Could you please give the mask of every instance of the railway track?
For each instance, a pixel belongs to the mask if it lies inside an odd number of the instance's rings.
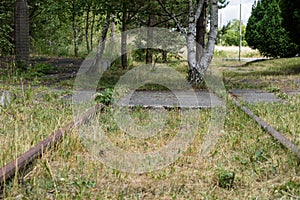
[[[256,115],[247,107],[241,104],[237,97],[234,95],[229,95],[231,96],[233,101],[237,107],[238,107],[246,114],[252,119],[256,121],[261,127],[261,128],[267,132],[272,136],[281,144],[288,149],[297,155],[297,156],[300,161],[300,151],[299,147],[292,142],[288,139],[281,133],[274,128],[272,126]]]
[[[87,122],[92,116],[103,109],[104,107],[101,103],[83,113],[80,117],[70,122],[64,127],[56,131],[47,138],[36,145],[24,153],[14,160],[4,166],[0,170],[0,194],[2,193],[2,189],[7,181],[11,179],[17,174],[22,174],[22,172],[26,172],[30,168],[32,164],[36,159],[40,158],[42,154],[50,150],[58,144],[63,138],[66,135],[67,131],[73,128],[78,127],[83,124]]]
[[[72,128],[77,127],[85,123],[95,114],[103,109],[104,105],[100,104],[88,110],[77,119],[69,123],[64,127],[56,131],[50,136],[35,146],[30,149],[26,152],[0,169],[0,195],[2,191],[1,188],[11,179],[17,174],[22,174],[21,172],[29,171],[28,169],[36,159],[40,158],[43,153],[50,150],[58,144],[62,139],[68,130]],[[281,133],[275,129],[270,125],[266,122],[254,114],[250,109],[243,105],[241,103],[235,95],[230,95],[234,103],[238,107],[247,114],[250,118],[254,120],[267,132],[272,136],[280,143],[288,149],[297,155],[300,161],[300,150],[298,146],[294,144],[290,141]]]

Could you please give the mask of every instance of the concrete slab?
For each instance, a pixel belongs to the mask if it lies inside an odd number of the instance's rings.
[[[264,102],[265,103],[278,102],[282,102],[282,100],[277,97],[274,93],[267,92],[262,90],[250,89],[233,89],[229,91],[229,92],[248,103],[254,103],[252,104]]]
[[[289,91],[285,91],[286,94],[290,96],[293,96],[300,95],[300,90],[291,90]]]
[[[172,108],[176,107],[185,108],[207,108],[220,105],[224,105],[221,99],[215,95],[206,91],[200,90],[195,92],[191,91],[174,91],[174,94],[170,91],[136,91],[131,95],[129,94],[122,98],[117,104],[123,106],[130,106],[128,107],[141,106],[147,108]]]

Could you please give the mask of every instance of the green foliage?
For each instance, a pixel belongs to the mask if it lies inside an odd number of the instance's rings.
[[[289,194],[289,196],[296,196],[294,197],[298,196],[299,198],[300,194],[300,183],[292,180],[287,181],[284,185],[278,186],[275,188],[274,193],[278,193],[282,195],[283,194]]]
[[[103,104],[108,105],[113,101],[112,97],[113,93],[113,89],[108,88],[106,89],[102,92],[96,94],[96,96],[95,101]]]
[[[20,71],[21,75],[27,79],[31,80],[37,77],[40,77],[44,75],[49,73],[50,71],[54,69],[54,68],[51,64],[45,63],[39,63],[31,67],[27,68],[27,70],[25,71]]]
[[[27,71],[29,73],[36,73],[42,75],[49,73],[52,69],[53,71],[53,66],[51,64],[45,63],[39,63],[35,65],[34,66],[29,68]]]
[[[132,54],[132,56],[135,61],[139,61],[140,62],[144,60],[146,54],[145,50],[139,49],[137,50],[135,50]]]
[[[251,48],[258,49],[262,55],[269,57],[292,57],[298,53],[297,49],[298,47],[290,37],[288,32],[283,26],[283,19],[281,15],[281,10],[278,0],[262,0],[258,1],[257,5],[253,7],[251,16],[249,19],[248,24],[246,30],[246,40]]]
[[[221,41],[221,44],[227,46],[239,46],[240,38],[240,21],[238,20],[233,20],[226,25],[222,27],[222,28],[219,32],[218,37],[218,41]],[[247,46],[247,43],[245,39],[246,27],[243,23],[242,26],[242,46]]]
[[[46,63],[39,63],[35,65],[31,68],[29,68],[29,71],[34,72],[43,73],[41,74],[46,74],[50,72],[52,70],[53,70],[54,67],[50,64]]]
[[[300,31],[300,1],[298,0],[299,1],[293,0],[295,1],[287,0],[281,0],[280,5],[281,10],[282,12],[283,22],[283,26],[289,33],[290,38],[298,45],[298,52],[300,52],[300,39],[299,35]]]
[[[235,175],[235,173],[233,172],[222,169],[219,169],[218,176],[218,182],[220,187],[225,188],[232,188],[233,186]]]
[[[6,55],[10,54],[13,50],[14,46],[12,42],[13,40],[13,1],[9,0],[2,0],[0,3],[0,56]]]

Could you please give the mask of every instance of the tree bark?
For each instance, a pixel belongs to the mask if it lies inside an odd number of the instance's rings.
[[[197,41],[196,50],[196,58],[197,64],[200,60],[200,59],[204,52],[206,36],[207,18],[207,0],[205,0],[202,9],[199,19],[197,20],[196,29],[196,43]],[[199,3],[199,0],[198,1]]]
[[[114,40],[116,37],[116,32],[115,19],[115,15],[112,14],[111,17],[111,36]]]
[[[146,58],[146,64],[152,64],[153,58],[153,47],[152,49],[153,45],[153,27],[155,19],[153,14],[150,14],[149,17],[148,24],[147,37],[147,41]]]
[[[189,0],[189,27],[187,39],[188,51],[189,73],[189,80],[192,84],[196,84],[196,85],[200,84],[203,80],[204,75],[208,68],[211,62],[213,55],[217,36],[218,26],[218,0],[210,0],[210,27],[209,38],[207,44],[205,44],[205,39],[203,40],[205,48],[203,50],[202,55],[201,53],[198,59],[195,52],[194,37],[195,28],[199,19],[200,22],[201,15],[204,8],[205,9],[204,5],[206,0],[199,0],[198,6],[196,15],[194,15],[193,10],[193,4],[192,0]],[[203,15],[205,18],[205,13]],[[200,10],[201,12],[197,12]],[[200,31],[201,29],[196,31]]]
[[[102,60],[105,47],[105,42],[109,28],[110,22],[110,14],[107,14],[106,16],[106,20],[103,28],[101,36],[101,40],[99,46],[96,57],[94,61],[90,67],[87,73],[92,74],[98,74],[98,72],[102,70],[104,61]],[[99,64],[102,68],[100,70]],[[107,65],[107,62],[106,63]]]
[[[195,44],[195,37],[194,35],[196,26],[195,17],[194,11],[193,0],[189,0],[189,12],[188,27],[187,40],[188,56],[188,60],[190,71],[190,72],[195,71],[196,65],[196,61]]]
[[[200,74],[204,75],[208,68],[212,60],[214,52],[215,46],[216,41],[218,32],[218,0],[211,0],[210,3],[210,27],[209,38],[206,47],[204,51],[204,55],[202,56],[199,64],[197,64],[197,68],[200,73]]]
[[[15,44],[16,62],[16,66],[20,68],[26,69],[28,67],[29,63],[30,46],[29,25],[29,10],[27,0],[17,0],[15,6],[15,13],[14,17],[15,23]]]
[[[72,6],[73,10],[72,11],[72,21],[73,37],[74,53],[74,54],[77,58],[78,54],[78,37],[77,33],[78,33],[76,21],[75,7],[75,3],[73,3]]]
[[[87,47],[86,45],[87,49],[87,52],[90,53],[90,49],[89,36],[89,17],[90,11],[90,7],[89,4],[86,12],[86,20],[85,35],[86,43]]]
[[[167,57],[168,51],[164,50],[162,50],[161,54],[162,52],[162,61],[166,63],[167,61]]]
[[[121,42],[121,64],[123,69],[126,69],[128,65],[127,58],[127,32],[126,34],[127,28],[127,13],[125,10],[122,14],[122,25]],[[125,5],[122,6],[125,8]]]
[[[179,29],[184,32],[187,32],[187,45],[188,57],[189,71],[189,75],[188,80],[193,84],[197,84],[202,82],[204,75],[210,64],[213,56],[215,45],[218,29],[218,4],[219,0],[198,0],[197,3],[196,10],[193,4],[193,0],[188,0],[188,8],[189,12],[188,19],[188,30],[186,31],[182,28],[180,23],[174,15],[166,9],[161,0],[158,0],[159,3],[167,13],[171,17],[172,17],[176,24]],[[201,12],[206,11],[205,5],[209,1],[210,9],[210,30],[208,40],[208,42],[206,43],[204,31],[206,31],[206,21],[209,15]],[[203,47],[202,53],[196,53],[195,44],[195,32],[198,37],[200,43],[203,43],[204,49]],[[205,21],[203,28],[201,28],[201,21]],[[204,18],[200,19],[201,13]],[[201,55],[197,59],[197,54]],[[202,34],[202,40],[200,37]]]
[[[93,51],[93,39],[94,35],[92,34],[94,34],[94,30],[95,18],[95,14],[93,11],[92,21],[90,33],[90,50]]]

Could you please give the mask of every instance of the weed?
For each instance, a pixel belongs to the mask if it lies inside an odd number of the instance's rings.
[[[101,103],[107,105],[111,104],[113,101],[112,97],[113,93],[113,89],[108,88],[106,89],[102,92],[97,93],[95,99],[96,102]]]
[[[280,88],[279,88],[275,86],[276,87],[268,87],[266,90],[269,92],[275,93],[280,92]]]
[[[252,105],[248,105],[256,114],[270,124],[276,129],[278,130],[288,138],[292,141],[298,145],[300,144],[299,134],[300,130],[299,119],[300,121],[300,114],[299,110],[300,106],[300,95],[296,96],[290,97],[283,93],[278,93],[277,95],[282,98],[284,98],[286,102],[284,104],[280,103],[271,103],[265,104],[261,103]]]
[[[218,176],[218,185],[223,188],[232,188],[233,186],[235,176],[235,172],[228,171],[223,169],[219,169]]]
[[[1,166],[14,158],[21,153],[27,150],[31,147],[39,142],[46,137],[56,129],[68,122],[71,118],[71,107],[61,101],[57,101],[58,97],[57,95],[52,96],[51,92],[46,92],[44,88],[38,88],[34,89],[30,87],[25,89],[13,88],[10,89],[11,95],[15,97],[11,101],[6,107],[0,110],[0,119],[6,123],[0,123],[0,129],[4,131],[4,134],[0,136],[0,166]],[[44,92],[51,98],[47,98],[47,101],[41,101],[39,94]]]

